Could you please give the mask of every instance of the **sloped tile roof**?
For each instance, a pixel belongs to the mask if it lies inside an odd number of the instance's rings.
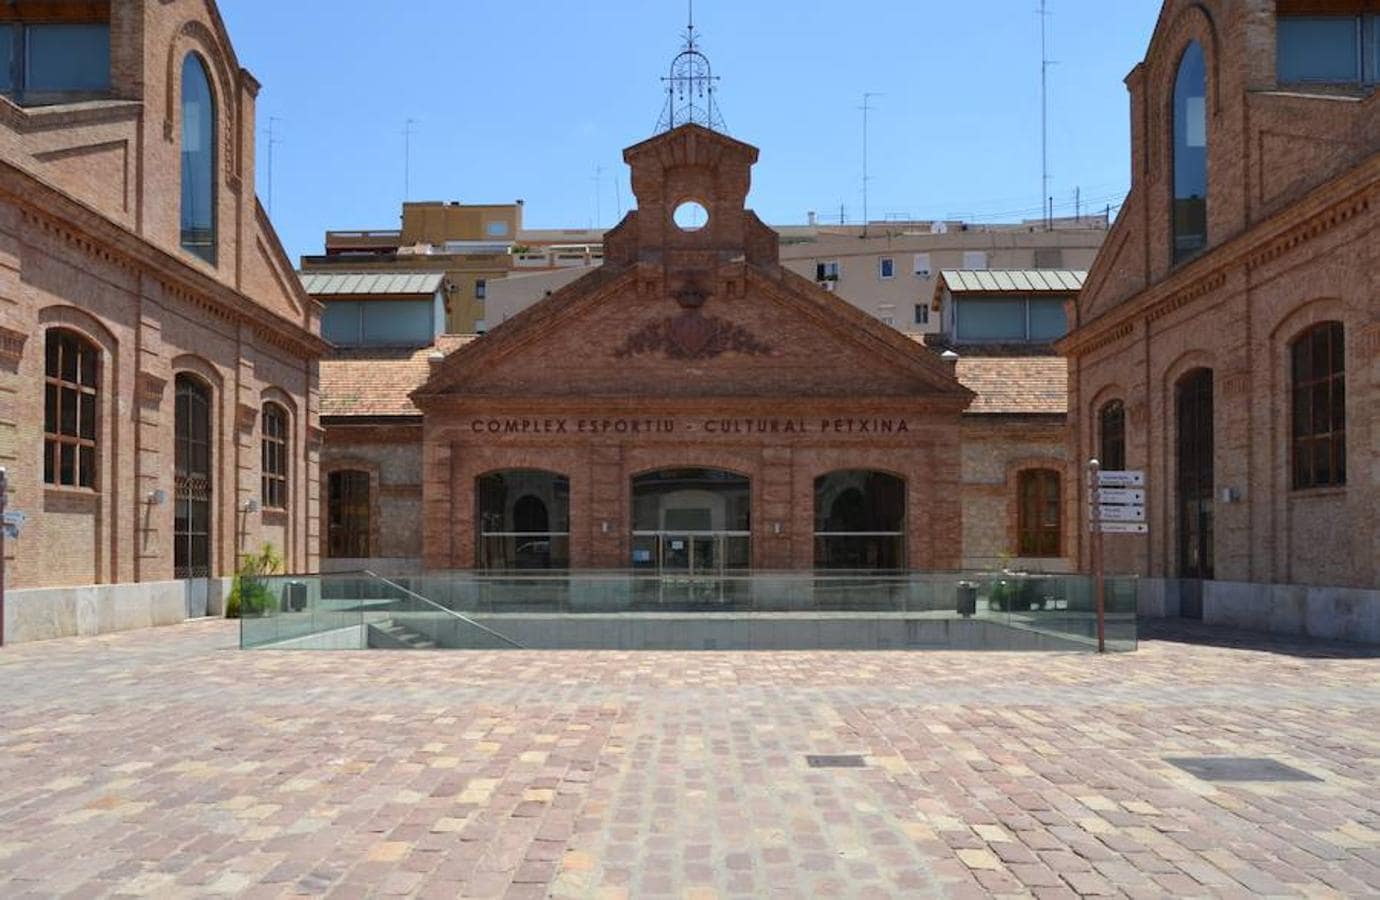
[[[357,348],[337,350],[320,362],[321,415],[349,417],[421,415],[408,396],[428,379],[431,369],[430,357],[434,352],[448,353],[476,339],[477,335],[445,335],[438,338],[436,345],[417,349]],[[973,414],[1065,414],[1067,410],[1067,362],[1062,356],[960,356],[956,370],[958,381],[978,395],[966,412]]]
[[[440,287],[446,274],[442,272],[304,272],[298,274],[307,293],[315,297],[337,295],[360,296],[398,295],[433,296]]]
[[[1033,269],[1029,270],[942,270],[941,277],[951,293],[1068,293],[1080,291],[1088,273],[1082,270]]]
[[[1005,356],[1001,357],[959,357],[955,374],[961,383],[978,395],[967,410],[968,414],[1067,414],[1067,360],[1059,356]]]
[[[478,335],[445,335],[438,337],[435,345],[418,349],[364,348],[337,349],[320,362],[321,416],[396,416],[421,415],[411,401],[408,394],[426,381],[430,373],[432,353],[447,353],[476,339]]]

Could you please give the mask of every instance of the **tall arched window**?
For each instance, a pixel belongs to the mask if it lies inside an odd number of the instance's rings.
[[[99,349],[75,332],[54,328],[47,331],[45,349],[45,374],[44,482],[48,484],[94,488],[96,484],[97,410],[99,367]]]
[[[285,509],[287,504],[288,456],[288,417],[286,409],[278,403],[269,402],[264,405],[262,414],[261,477],[261,501],[264,509]]]
[[[182,126],[181,173],[181,244],[183,248],[213,265],[216,261],[216,124],[215,103],[205,65],[198,55],[189,52],[184,61],[182,76],[181,109]]]
[[[1057,557],[1061,555],[1061,489],[1059,472],[1048,469],[1021,470],[1018,477],[1018,555],[1022,557]]]
[[[1099,413],[1099,452],[1098,459],[1102,470],[1124,470],[1126,466],[1125,449],[1125,410],[1123,402],[1118,399],[1109,401],[1103,405]]]
[[[1317,324],[1301,334],[1291,345],[1292,379],[1292,462],[1294,488],[1299,489],[1346,484],[1344,340],[1343,325],[1339,322],[1331,321]]]
[[[1207,153],[1206,69],[1203,51],[1198,43],[1190,42],[1181,57],[1175,82],[1173,102],[1173,144],[1172,148],[1173,196],[1171,219],[1173,234],[1173,260],[1177,262],[1191,257],[1203,249],[1207,242]]]

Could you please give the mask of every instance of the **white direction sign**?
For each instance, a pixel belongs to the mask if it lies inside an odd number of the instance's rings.
[[[1144,470],[1099,470],[1098,475],[1098,486],[1104,488],[1120,488],[1143,487],[1145,483]]]
[[[1129,506],[1100,504],[1098,511],[1098,517],[1100,521],[1144,522],[1145,518],[1144,506]]]
[[[1095,499],[1099,502],[1105,504],[1128,504],[1143,505],[1145,501],[1145,490],[1138,488],[1100,488],[1095,493]]]
[[[1141,522],[1121,522],[1105,521],[1100,523],[1100,529],[1102,533],[1134,533],[1139,534],[1148,533],[1148,524]]]

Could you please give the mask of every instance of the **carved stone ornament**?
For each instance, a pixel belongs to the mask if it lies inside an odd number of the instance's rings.
[[[241,431],[246,432],[252,431],[257,421],[259,414],[259,410],[250,404],[240,403],[238,406],[238,424]]]
[[[16,365],[22,356],[24,346],[27,339],[27,334],[4,326],[0,326],[0,362]]]
[[[688,308],[679,314],[649,323],[628,336],[614,352],[615,358],[625,358],[650,353],[663,353],[671,359],[697,360],[716,357],[726,352],[734,352],[752,355],[771,355],[775,349],[760,340],[746,328],[719,317],[703,315],[698,308]]]
[[[138,395],[141,402],[151,406],[156,406],[161,402],[167,379],[146,370],[141,370],[138,375]]]

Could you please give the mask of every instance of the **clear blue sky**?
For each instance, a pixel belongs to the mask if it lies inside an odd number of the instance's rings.
[[[268,203],[267,135],[270,117],[277,117],[272,215],[290,256],[319,252],[326,228],[396,228],[403,191],[404,121],[413,118],[410,198],[504,203],[523,197],[527,228],[615,223],[620,191],[624,210],[632,203],[620,149],[652,135],[664,99],[661,82],[686,20],[685,0],[530,0],[517,4],[456,0],[419,0],[382,4],[360,0],[219,0],[240,60],[264,85],[258,101],[258,190]],[[871,90],[869,211],[872,219],[900,216],[1005,220],[1040,216],[1040,61],[1038,0],[697,0],[695,15],[703,46],[721,79],[718,98],[729,134],[762,148],[749,203],[769,224],[803,222],[809,209],[827,220],[862,218],[862,93]],[[1049,169],[1057,214],[1071,213],[1076,186],[1087,209],[1119,204],[1129,184],[1128,105],[1123,78],[1144,55],[1160,0],[1049,0]]]

